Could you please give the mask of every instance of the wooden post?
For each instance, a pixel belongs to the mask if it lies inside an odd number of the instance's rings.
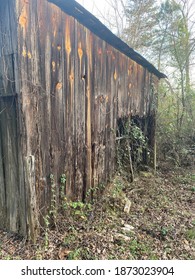
[[[27,195],[27,218],[28,230],[28,234],[31,240],[35,243],[37,238],[38,232],[38,219],[39,213],[38,213],[36,197],[35,182],[35,156],[31,155],[25,158],[25,179]]]

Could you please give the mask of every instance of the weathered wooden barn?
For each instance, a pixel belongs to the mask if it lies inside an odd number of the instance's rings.
[[[115,143],[117,123],[118,119],[127,116],[150,117],[154,125],[155,120],[154,107],[156,101],[157,87],[159,79],[165,77],[154,66],[119,39],[96,18],[74,0],[0,0],[0,227],[23,234],[36,235],[40,216],[50,204],[51,190],[51,185],[48,179],[52,173],[57,183],[62,173],[66,175],[66,196],[73,199],[84,199],[88,189],[101,183],[106,183],[113,174],[115,169]]]

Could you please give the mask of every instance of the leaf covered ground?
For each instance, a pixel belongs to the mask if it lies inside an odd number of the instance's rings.
[[[0,259],[100,259],[166,259],[195,259],[195,170],[191,169],[186,170],[180,169],[176,169],[172,170],[164,168],[154,176],[151,172],[141,172],[132,184],[120,174],[116,175],[114,181],[107,186],[106,190],[102,191],[97,190],[99,199],[92,204],[90,203],[85,204],[77,202],[72,203],[64,201],[62,214],[55,215],[55,221],[52,226],[49,220],[48,225],[42,232],[36,244],[33,244],[24,238],[15,234],[0,231]],[[124,211],[127,201],[130,208],[130,212]]]

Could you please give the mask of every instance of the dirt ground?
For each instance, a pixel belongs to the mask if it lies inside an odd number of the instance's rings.
[[[35,245],[21,236],[11,233],[0,231],[0,259],[81,259],[85,260],[92,259],[141,259],[145,260],[150,259],[160,259],[164,260],[175,259],[181,259],[186,260],[195,259],[195,169],[183,169],[179,168],[171,170],[165,166],[154,175],[150,172],[141,172],[136,177],[133,183],[129,182],[124,175],[116,174],[114,181],[103,191],[98,189],[93,191],[97,193],[99,200],[92,203],[69,202],[65,200],[61,206],[61,211],[56,210],[52,224],[48,217],[45,218],[46,222],[46,226]]]

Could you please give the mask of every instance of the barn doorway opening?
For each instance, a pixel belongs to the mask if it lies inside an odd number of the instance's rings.
[[[136,116],[134,117],[123,117],[118,119],[117,124],[117,133],[116,137],[117,145],[117,163],[119,170],[123,170],[133,182],[134,176],[134,172],[147,169],[151,164],[153,156],[153,151],[152,140],[153,136],[152,134],[153,130],[152,117],[142,117]]]

